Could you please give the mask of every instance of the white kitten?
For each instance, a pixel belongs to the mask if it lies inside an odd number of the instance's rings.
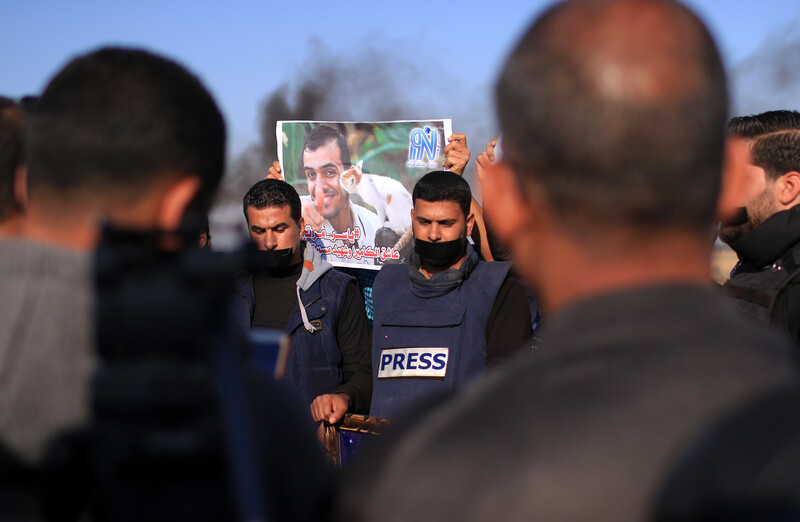
[[[411,218],[410,214],[413,207],[412,196],[400,182],[390,177],[374,174],[362,173],[362,160],[341,173],[340,183],[349,194],[357,193],[364,201],[375,209],[380,223],[388,222],[388,227],[402,237],[411,228]]]

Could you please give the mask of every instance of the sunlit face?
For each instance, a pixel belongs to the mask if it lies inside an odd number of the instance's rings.
[[[313,151],[304,148],[303,157],[304,173],[308,181],[308,189],[313,201],[317,201],[317,190],[322,191],[324,204],[321,213],[324,218],[329,219],[336,217],[339,213],[347,207],[348,199],[347,194],[342,194],[342,189],[340,185],[340,174],[344,170],[341,161],[340,150],[336,140],[333,140]]]
[[[753,164],[751,159],[746,166],[747,177],[750,187],[747,194],[741,204],[747,211],[747,222],[735,225],[720,225],[719,230],[720,239],[726,243],[731,244],[746,234],[754,230],[779,210],[773,191],[775,182],[768,180],[764,169]]]
[[[293,249],[293,256],[291,264],[296,264],[301,260],[300,243],[303,227],[303,219],[301,218],[299,223],[294,221],[291,216],[291,210],[289,204],[282,207],[269,207],[262,209],[257,209],[249,206],[246,211],[249,235],[251,240],[259,250],[280,250],[288,248]]]
[[[441,201],[433,202],[417,199],[412,210],[412,225],[415,238],[431,242],[450,241],[465,237],[471,233],[473,218],[471,214],[466,219],[459,204],[454,201]]]

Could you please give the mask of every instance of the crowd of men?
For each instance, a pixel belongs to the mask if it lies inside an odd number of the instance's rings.
[[[551,6],[528,27],[502,66],[494,95],[504,155],[495,155],[495,138],[477,158],[484,206],[478,205],[461,174],[470,156],[464,135],[452,136],[443,168],[420,177],[412,191],[410,254],[403,264],[386,264],[378,271],[336,269],[304,233],[305,226],[362,231],[368,245],[383,226],[374,213],[350,200],[339,178],[353,163],[343,134],[323,124],[307,134],[297,175],[308,181],[307,196],[284,181],[277,163],[243,195],[243,212],[254,253],[236,265],[211,251],[207,215],[225,166],[225,124],[216,103],[201,82],[181,65],[143,50],[105,47],[69,61],[35,100],[0,99],[0,346],[0,518],[148,520],[204,519],[293,520],[800,520],[799,425],[791,419],[800,401],[796,360],[800,325],[800,112],[780,110],[730,119],[728,85],[719,52],[702,20],[674,0],[564,0]],[[170,275],[188,288],[224,289],[227,297],[215,317],[179,298],[132,285],[118,315],[108,314],[95,289],[143,270],[149,259],[186,268]],[[313,430],[340,424],[348,411],[388,419],[393,423],[342,473],[332,474]],[[252,328],[280,329],[289,337],[284,380],[278,383],[252,363],[246,339]],[[710,281],[711,247],[717,235],[740,256],[729,280],[719,288]],[[165,349],[138,348],[126,333],[151,328],[150,320]],[[108,317],[120,322],[119,337],[108,333]],[[159,314],[126,315],[150,305]],[[154,305],[174,298],[175,310]],[[101,271],[114,260],[120,273]]]

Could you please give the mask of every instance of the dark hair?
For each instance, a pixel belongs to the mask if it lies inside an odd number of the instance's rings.
[[[536,182],[544,191],[552,208],[567,228],[586,236],[605,224],[620,225],[645,232],[655,229],[678,228],[705,234],[713,220],[720,181],[728,103],[725,72],[717,49],[704,24],[687,8],[670,0],[643,0],[637,7],[656,8],[659,18],[641,17],[659,30],[660,37],[640,43],[643,28],[638,20],[620,20],[619,10],[609,9],[609,1],[562,2],[549,9],[529,28],[504,65],[496,87],[495,98],[506,158],[524,183]],[[631,71],[649,76],[646,82],[628,82]],[[610,59],[620,77],[614,82],[605,63]]]
[[[309,131],[305,136],[303,150],[313,151],[335,140],[340,152],[340,162],[345,169],[351,167],[351,155],[349,146],[343,134],[336,129],[325,125],[321,125]],[[301,157],[301,171],[303,166]]]
[[[0,96],[0,222],[4,221],[10,217],[15,210],[20,208],[14,193],[14,182],[17,168],[25,163],[24,146],[26,119],[25,111],[11,99]]]
[[[302,209],[300,198],[296,190],[289,184],[282,180],[270,179],[265,179],[259,181],[250,188],[243,199],[243,211],[247,220],[247,209],[250,207],[261,209],[277,207],[279,208],[289,205],[291,218],[299,224]]]
[[[466,218],[469,215],[472,197],[470,188],[468,182],[458,175],[452,172],[446,171],[434,171],[428,173],[418,180],[413,189],[412,196],[414,205],[416,205],[416,200],[420,199],[428,202],[449,201],[457,202],[461,208]]]
[[[135,200],[156,181],[165,177],[197,176],[202,183],[192,208],[206,210],[220,181],[225,163],[225,125],[221,114],[211,95],[196,77],[176,62],[142,50],[118,48],[103,48],[72,60],[51,80],[41,97],[31,121],[29,169],[29,187],[32,194],[39,190],[57,194],[63,199],[73,193],[121,201]]]
[[[800,172],[800,130],[788,130],[764,134],[755,138],[751,148],[751,152],[754,164],[764,169],[768,180],[774,180],[786,173],[793,171]]]
[[[728,122],[727,129],[729,134],[748,139],[754,138],[760,135],[783,130],[787,130],[800,129],[800,112],[787,110],[775,110],[752,115],[734,117]]]

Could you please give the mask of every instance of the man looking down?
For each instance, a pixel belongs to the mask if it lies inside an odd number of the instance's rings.
[[[415,250],[407,264],[384,266],[375,281],[373,292],[375,311],[371,357],[363,359],[357,374],[351,382],[338,388],[335,394],[318,397],[312,405],[312,414],[317,421],[337,422],[348,409],[361,408],[370,402],[369,415],[393,419],[428,398],[461,389],[525,345],[531,335],[531,321],[526,299],[519,283],[510,275],[508,263],[482,262],[467,241],[475,219],[470,212],[472,198],[468,182],[453,172],[437,171],[424,175],[414,187],[412,216]]]
[[[334,269],[311,244],[301,240],[304,221],[301,215],[301,199],[292,186],[282,180],[266,179],[258,182],[248,191],[243,200],[243,207],[251,240],[264,255],[267,268],[252,274],[244,275],[238,285],[239,293],[237,316],[243,329],[253,326],[286,330],[291,336],[291,351],[287,369],[287,380],[299,390],[309,405],[317,395],[331,392],[354,374],[361,356],[368,344],[368,324],[361,295],[355,279]]]

